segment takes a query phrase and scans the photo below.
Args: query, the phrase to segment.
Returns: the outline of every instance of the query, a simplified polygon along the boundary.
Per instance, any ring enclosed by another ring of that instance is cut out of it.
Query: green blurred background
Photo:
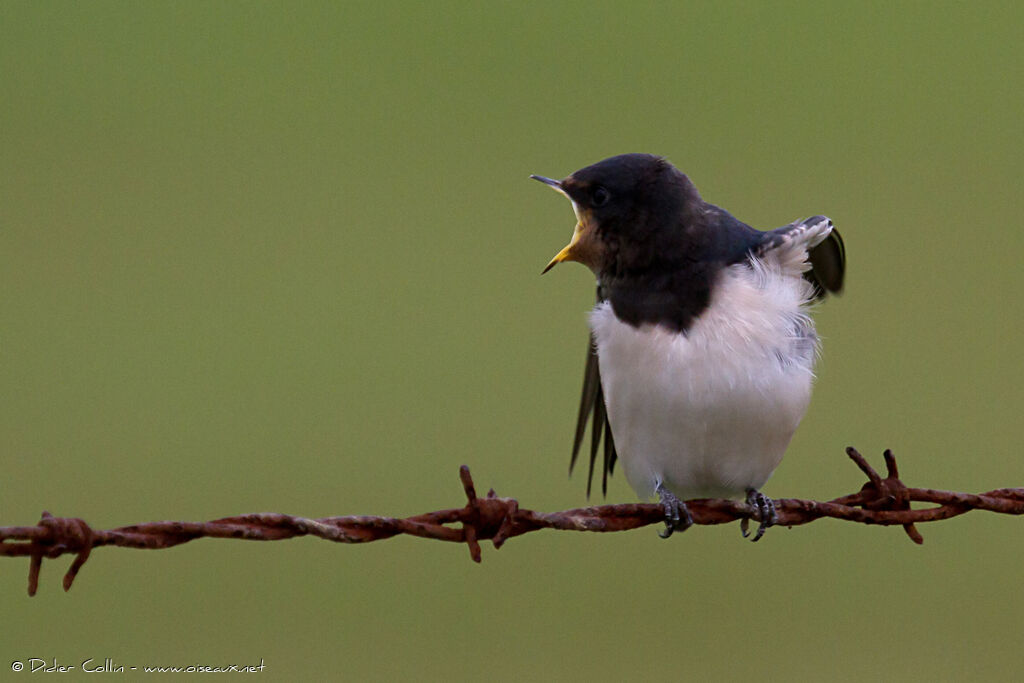
[[[1024,484],[1020,428],[1023,376],[1020,352],[1023,12],[1018,3],[529,4],[4,2],[0,4],[0,431],[3,459],[0,525],[33,524],[42,509],[108,527],[159,519],[203,520],[243,512],[405,515],[462,504],[457,467],[469,463],[478,484],[543,511],[583,505],[584,479],[565,477],[593,287],[590,274],[579,265],[538,272],[572,232],[569,204],[527,178],[531,172],[559,177],[614,153],[663,153],[691,176],[706,198],[758,227],[774,227],[814,213],[830,214],[847,240],[848,292],[818,310],[824,354],[813,404],[767,494],[825,499],[858,490],[863,479],[842,451],[855,444],[881,468],[881,450],[892,446],[908,484],[971,491]],[[612,535],[542,533],[519,538],[475,566],[464,547],[407,538],[363,546],[337,546],[308,539],[269,544],[201,540],[169,551],[98,550],[69,595],[59,589],[69,557],[45,564],[38,597],[25,598],[27,560],[0,560],[1,669],[32,656],[78,666],[88,656],[128,665],[266,663],[268,677],[359,680],[890,679],[962,680],[1021,675],[1022,520],[977,513],[923,528],[926,543],[916,548],[897,530],[823,521],[746,544],[735,525],[697,529],[663,543],[652,528]],[[614,477],[609,500],[635,500],[623,478]]]

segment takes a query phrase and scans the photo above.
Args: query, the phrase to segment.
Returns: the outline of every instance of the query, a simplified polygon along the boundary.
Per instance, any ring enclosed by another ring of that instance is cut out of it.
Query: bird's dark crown
[[[694,222],[688,219],[703,203],[696,188],[688,178],[665,159],[656,155],[634,153],[615,156],[578,170],[562,181],[561,187],[594,225],[598,238],[607,248],[599,271],[609,275],[620,274],[649,268],[655,260],[671,255],[685,255],[686,227]]]

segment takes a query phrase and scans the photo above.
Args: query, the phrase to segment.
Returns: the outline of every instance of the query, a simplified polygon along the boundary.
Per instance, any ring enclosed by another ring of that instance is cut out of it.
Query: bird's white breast
[[[612,431],[627,480],[642,498],[651,496],[659,482],[682,498],[736,496],[751,488],[760,488],[778,465],[809,402],[817,344],[813,324],[802,309],[812,297],[811,287],[790,264],[756,260],[723,269],[709,305],[684,334],[651,323],[633,327],[617,319],[609,301],[596,306],[589,319],[596,339],[602,384]]]

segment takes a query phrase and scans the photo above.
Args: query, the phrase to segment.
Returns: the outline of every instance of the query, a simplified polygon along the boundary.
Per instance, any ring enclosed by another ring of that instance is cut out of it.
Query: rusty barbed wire
[[[36,527],[0,527],[0,556],[30,558],[28,594],[36,594],[42,558],[56,558],[67,553],[76,555],[63,580],[64,591],[68,590],[95,547],[112,546],[141,549],[167,549],[202,537],[270,541],[310,536],[341,543],[362,543],[386,539],[401,534],[466,544],[474,561],[481,562],[480,541],[490,539],[496,549],[513,537],[542,529],[600,532],[624,531],[662,522],[665,514],[660,504],[609,504],[548,513],[520,509],[517,499],[498,497],[492,489],[485,498],[478,497],[468,466],[461,466],[460,475],[468,501],[464,507],[436,511],[406,518],[395,518],[360,515],[312,519],[277,513],[246,514],[204,522],[151,522],[102,531],[94,530],[83,519],[55,517],[45,511]],[[1024,515],[1024,488],[1007,488],[976,494],[906,487],[900,479],[894,456],[889,449],[883,453],[888,475],[882,478],[852,446],[845,451],[869,479],[859,492],[824,502],[796,499],[775,499],[779,526],[793,527],[826,517],[873,525],[901,525],[914,543],[924,542],[914,524],[952,518],[975,509],[1006,514]],[[696,524],[709,525],[756,518],[756,513],[743,502],[720,499],[686,501]],[[936,506],[912,510],[911,502],[931,503]]]

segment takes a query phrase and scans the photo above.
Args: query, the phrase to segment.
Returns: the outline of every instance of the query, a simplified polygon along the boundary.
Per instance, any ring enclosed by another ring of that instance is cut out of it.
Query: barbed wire
[[[467,544],[472,560],[481,562],[480,541],[490,539],[496,549],[513,537],[542,529],[599,532],[625,531],[665,521],[661,504],[608,504],[547,513],[521,509],[516,499],[497,496],[492,488],[485,498],[478,497],[468,466],[460,467],[460,476],[468,501],[465,506],[401,518],[354,515],[313,519],[277,513],[247,514],[204,522],[155,521],[108,530],[94,530],[83,519],[55,517],[45,511],[36,527],[0,527],[0,556],[30,558],[28,594],[35,595],[43,558],[55,558],[68,553],[76,556],[63,579],[64,591],[68,590],[95,547],[112,546],[140,549],[166,549],[203,537],[273,542],[307,535],[338,543],[362,543],[386,539],[400,534]],[[924,541],[914,524],[947,519],[975,510],[1024,515],[1024,488],[1007,488],[976,494],[907,487],[900,481],[894,455],[889,449],[883,453],[888,475],[882,478],[852,446],[845,451],[869,479],[859,492],[824,502],[796,499],[776,499],[777,525],[791,527],[827,518],[877,525],[902,525],[909,538],[919,545]],[[686,502],[696,524],[707,525],[757,518],[757,512],[743,502],[721,499],[701,499]],[[931,503],[935,506],[912,510],[911,502]]]

